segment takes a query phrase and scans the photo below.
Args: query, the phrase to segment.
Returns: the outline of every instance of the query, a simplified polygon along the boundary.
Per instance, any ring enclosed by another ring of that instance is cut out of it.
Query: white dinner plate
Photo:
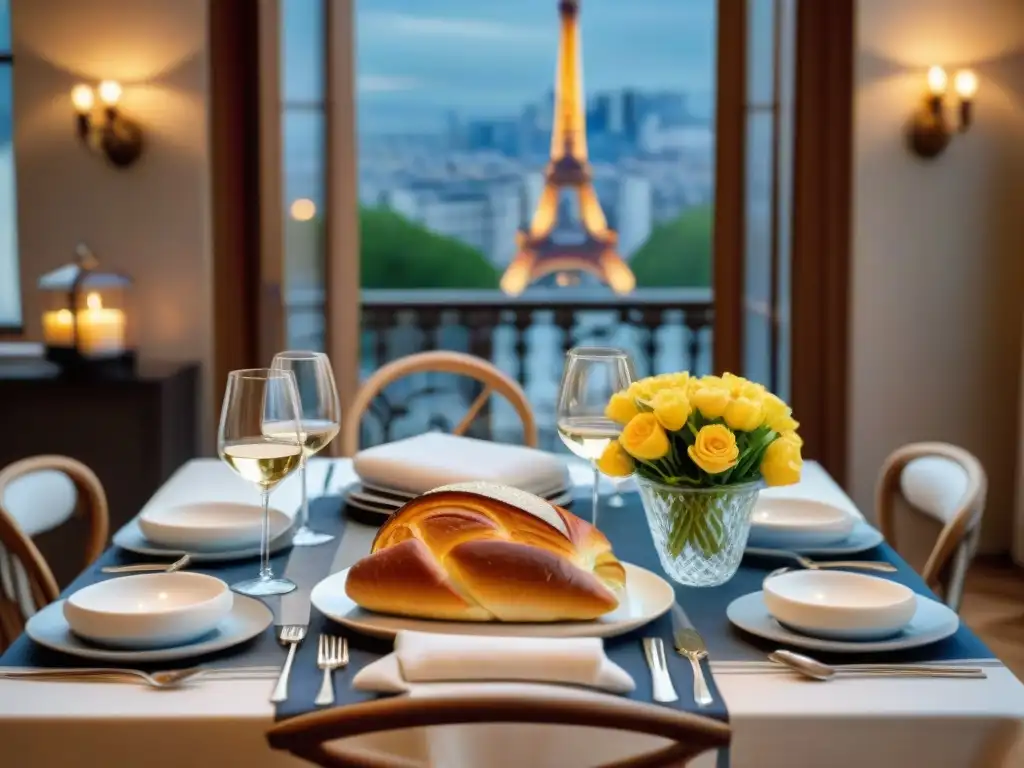
[[[357,488],[350,491],[346,497],[349,502],[354,502],[362,508],[374,511],[383,511],[387,510],[396,511],[408,501],[401,501],[380,495],[375,491],[364,487],[361,491]],[[558,493],[543,498],[553,504],[559,506],[563,506],[571,502],[573,498],[572,490],[564,490]]]
[[[273,612],[261,601],[235,594],[230,612],[210,634],[186,644],[156,649],[136,650],[107,648],[88,643],[72,633],[63,613],[64,600],[50,604],[28,620],[25,631],[29,638],[47,648],[83,658],[130,664],[166,662],[209,654],[229,648],[249,640],[263,632],[273,621]]]
[[[751,634],[782,644],[804,649],[840,653],[883,652],[905,650],[932,644],[955,634],[959,627],[959,618],[956,613],[941,603],[917,594],[917,608],[910,622],[899,634],[885,639],[856,641],[828,639],[801,634],[777,622],[769,613],[762,592],[758,591],[736,599],[727,608],[726,615],[735,626]]]
[[[856,517],[848,511],[836,506],[812,499],[759,497],[755,505],[751,518],[751,527],[748,541],[750,545],[756,547],[794,549],[835,544],[849,537],[857,521]]]
[[[259,547],[262,533],[262,509],[259,505],[228,502],[196,502],[166,507],[158,507],[143,511],[138,518],[139,528],[147,540],[160,546],[196,552],[235,550]],[[269,508],[270,538],[276,538],[291,525],[291,518],[279,509]]]
[[[616,610],[593,621],[578,622],[522,623],[494,622],[453,622],[380,614],[362,609],[345,594],[345,585],[349,569],[333,574],[320,582],[312,589],[311,602],[325,616],[356,631],[373,637],[393,638],[399,630],[454,634],[526,637],[611,637],[629,632],[659,617],[671,607],[675,599],[672,586],[653,572],[629,563],[623,563],[626,571],[626,593]]]
[[[148,540],[140,529],[137,518],[133,518],[112,536],[113,544],[128,551],[147,556],[176,559],[185,554],[189,554],[193,562],[226,562],[247,559],[260,556],[260,545],[240,548],[211,551],[195,551],[163,546]],[[295,527],[295,519],[291,518],[291,524],[282,534],[271,540],[270,545],[271,554],[290,546]]]
[[[756,555],[775,556],[779,550],[791,551],[810,556],[835,556],[855,554],[872,549],[884,542],[884,538],[880,531],[865,521],[858,520],[849,536],[831,544],[821,544],[813,546],[778,547],[769,548],[765,547],[759,547],[748,544],[745,551],[749,554]]]

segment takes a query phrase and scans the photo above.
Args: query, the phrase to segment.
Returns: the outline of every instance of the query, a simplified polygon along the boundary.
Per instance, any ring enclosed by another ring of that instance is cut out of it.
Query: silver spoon
[[[879,561],[829,561],[823,562],[813,560],[794,551],[762,548],[747,548],[746,553],[755,555],[770,557],[782,557],[794,560],[804,568],[812,570],[835,568],[844,568],[865,570],[890,573],[896,572],[897,568],[890,563]]]
[[[157,572],[173,573],[185,568],[190,564],[191,558],[190,554],[186,554],[171,564],[159,564],[153,563],[128,565],[122,566],[106,566],[101,569],[102,573],[115,574]]]
[[[985,673],[977,667],[910,665],[885,665],[859,666],[855,669],[830,666],[806,655],[786,650],[777,650],[768,655],[769,660],[790,668],[808,678],[821,681],[827,681],[840,676],[933,677],[949,677],[973,679],[982,679],[986,677]]]

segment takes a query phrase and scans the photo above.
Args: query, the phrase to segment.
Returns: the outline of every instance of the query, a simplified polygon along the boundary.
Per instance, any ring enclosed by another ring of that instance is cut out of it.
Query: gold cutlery
[[[305,625],[292,625],[285,625],[281,627],[279,638],[281,644],[289,646],[288,655],[270,699],[271,703],[281,703],[288,699],[288,683],[291,670],[297,648],[306,635],[307,629]]]
[[[318,706],[332,705],[335,701],[332,674],[335,669],[342,668],[348,664],[349,658],[347,638],[321,634],[318,643],[318,666],[323,672],[323,679],[321,687],[314,703]]]
[[[652,677],[653,700],[660,703],[674,702],[678,700],[678,696],[675,690],[668,671],[663,639],[656,637],[648,637],[643,639],[643,646],[645,655]]]
[[[704,675],[700,661],[707,657],[706,645],[696,629],[679,627],[673,630],[675,647],[678,653],[689,660],[694,675],[694,698],[696,703],[700,708],[709,706],[714,702]]]
[[[778,650],[768,655],[769,659],[778,664],[783,665],[810,679],[825,681],[844,676],[869,676],[982,679],[986,678],[984,671],[979,667],[956,666],[898,665],[861,665],[855,668],[834,667],[823,663],[806,655],[786,650]]]
[[[185,568],[190,564],[191,558],[190,554],[186,554],[173,563],[167,564],[150,563],[119,566],[106,566],[101,569],[102,573],[115,574],[120,574],[154,572],[162,572],[171,573],[179,571]]]

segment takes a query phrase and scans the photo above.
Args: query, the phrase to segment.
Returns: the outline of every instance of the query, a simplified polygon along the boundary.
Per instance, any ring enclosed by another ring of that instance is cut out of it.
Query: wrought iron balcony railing
[[[464,351],[489,360],[522,384],[536,413],[543,447],[551,449],[559,442],[554,427],[554,412],[564,352],[575,345],[615,345],[631,351],[640,376],[656,371],[687,369],[701,374],[711,370],[713,304],[710,288],[641,289],[625,297],[577,289],[535,289],[515,298],[498,291],[462,290],[366,290],[362,292],[361,373],[363,377],[386,362],[414,352],[437,349]],[[363,424],[363,445],[391,440],[432,428],[450,429],[476,395],[474,383],[439,374],[425,374],[419,382],[413,378],[390,387]],[[323,348],[323,304],[316,296],[294,297],[288,308],[290,344]],[[472,434],[488,438],[516,440],[518,423],[513,411],[497,400],[476,421]]]

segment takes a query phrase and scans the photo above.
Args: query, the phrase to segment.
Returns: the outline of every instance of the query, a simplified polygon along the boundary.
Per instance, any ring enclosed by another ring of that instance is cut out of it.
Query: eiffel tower
[[[592,183],[591,169],[588,160],[585,111],[583,105],[582,71],[578,22],[580,0],[559,0],[560,34],[550,161],[545,169],[545,183],[529,227],[517,233],[518,251],[502,277],[501,288],[507,294],[518,295],[531,283],[551,273],[570,271],[583,271],[591,274],[607,284],[618,294],[630,293],[635,286],[635,276],[617,251],[617,234],[608,225]],[[559,192],[568,189],[577,196],[583,232],[571,242],[559,236]]]

